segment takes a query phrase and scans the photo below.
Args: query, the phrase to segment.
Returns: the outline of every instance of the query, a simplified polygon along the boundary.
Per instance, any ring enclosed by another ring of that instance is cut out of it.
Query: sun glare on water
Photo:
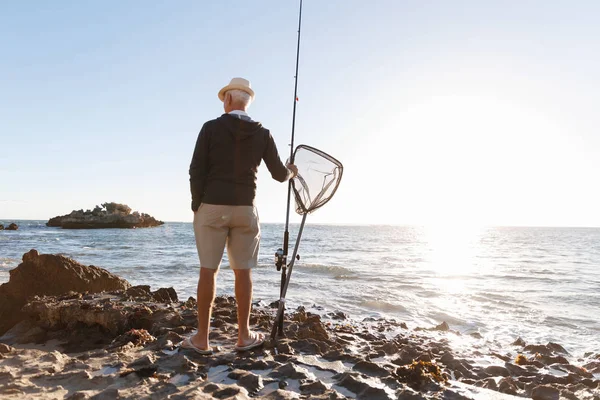
[[[464,282],[462,278],[473,273],[478,268],[476,260],[477,250],[477,244],[481,235],[483,228],[479,226],[457,222],[425,226],[423,232],[425,241],[429,249],[429,266],[438,279],[434,279],[438,287],[445,292],[456,293],[462,292],[464,288]]]

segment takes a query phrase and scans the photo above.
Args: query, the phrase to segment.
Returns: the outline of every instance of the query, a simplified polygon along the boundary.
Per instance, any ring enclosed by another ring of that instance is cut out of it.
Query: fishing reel
[[[286,265],[287,261],[287,255],[284,255],[284,250],[280,248],[276,251],[275,256],[275,264],[278,272],[279,271],[280,271],[282,266]],[[300,260],[300,254],[296,255],[296,260]]]
[[[278,272],[279,271],[280,271],[282,266],[286,264],[287,258],[287,257],[284,253],[283,249],[280,248],[276,251],[275,256],[275,264]]]

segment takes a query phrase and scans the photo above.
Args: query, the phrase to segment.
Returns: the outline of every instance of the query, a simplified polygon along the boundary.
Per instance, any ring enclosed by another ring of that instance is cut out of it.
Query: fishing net
[[[298,168],[298,175],[293,179],[292,184],[294,194],[296,202],[296,212],[301,215],[313,212],[328,202],[334,195],[340,183],[343,170],[343,165],[333,157],[315,148],[304,145],[299,145],[294,152],[294,163]]]

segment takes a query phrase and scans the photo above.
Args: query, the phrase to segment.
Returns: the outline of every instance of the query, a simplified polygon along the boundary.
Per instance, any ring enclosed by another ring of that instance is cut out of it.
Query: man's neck
[[[248,115],[246,111],[242,109],[233,109],[228,112],[228,114],[233,114],[246,115],[246,116]]]

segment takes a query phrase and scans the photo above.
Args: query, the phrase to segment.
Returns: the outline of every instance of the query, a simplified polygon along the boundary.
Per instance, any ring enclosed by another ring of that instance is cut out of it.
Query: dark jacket
[[[190,175],[190,185],[192,197],[192,210],[196,211],[201,203],[225,205],[253,205],[256,191],[257,170],[263,159],[273,178],[278,181],[283,182],[288,178],[288,170],[280,158],[274,140],[269,131],[258,122],[240,118],[229,114],[223,114],[219,118],[206,122],[199,133],[189,171]]]

